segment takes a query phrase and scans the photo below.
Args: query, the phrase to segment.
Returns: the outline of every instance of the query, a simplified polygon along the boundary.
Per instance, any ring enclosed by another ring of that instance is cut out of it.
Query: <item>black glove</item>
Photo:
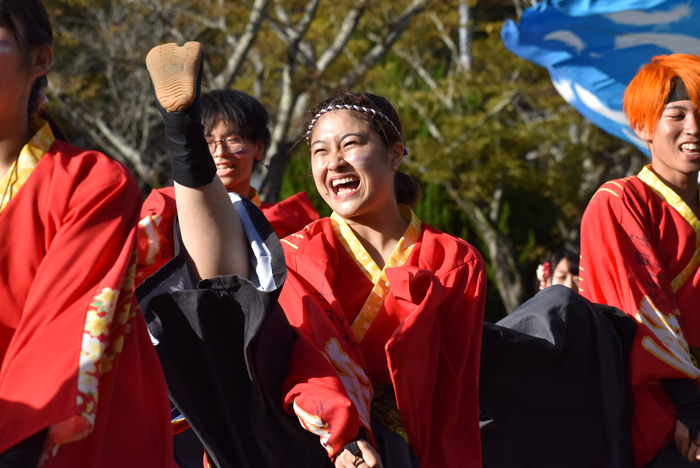
[[[342,450],[339,452],[341,453],[345,450],[346,450],[356,457],[362,457],[362,453],[357,443],[357,439],[344,446]]]
[[[695,441],[700,431],[700,392],[695,381],[690,379],[663,379],[662,383],[664,387],[669,394],[677,410],[679,420],[689,428],[690,441]]]

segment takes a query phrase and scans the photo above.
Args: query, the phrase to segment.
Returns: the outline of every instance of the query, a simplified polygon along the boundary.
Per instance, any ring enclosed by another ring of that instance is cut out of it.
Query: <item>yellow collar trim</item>
[[[32,138],[25,145],[22,149],[18,158],[8,171],[0,181],[0,212],[2,212],[7,205],[26,182],[31,174],[42,158],[48,151],[55,140],[55,138],[48,123],[36,116],[30,117],[30,129],[35,132]]]
[[[651,163],[642,169],[638,176],[640,180],[644,182],[658,195],[672,207],[685,219],[695,232],[696,236],[696,249],[689,263],[671,283],[674,293],[678,291],[692,275],[696,270],[700,264],[700,222],[688,205],[684,202],[678,194],[669,187],[664,184],[651,169]]]
[[[259,208],[261,205],[261,200],[257,191],[254,187],[251,186],[247,197],[255,206]]]
[[[385,273],[386,269],[399,267],[404,265],[421,234],[421,222],[408,206],[399,205],[401,215],[406,219],[411,218],[409,225],[382,270],[381,271],[362,244],[349,227],[343,218],[334,213],[330,217],[332,226],[336,236],[354,260],[360,269],[373,282],[374,287],[351,327],[357,341],[361,342],[382,307],[390,289],[389,281]]]

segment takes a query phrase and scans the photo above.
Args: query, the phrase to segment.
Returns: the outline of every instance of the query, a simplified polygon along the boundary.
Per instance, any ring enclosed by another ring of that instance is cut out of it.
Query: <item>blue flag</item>
[[[501,30],[502,39],[509,50],[519,56],[548,69],[554,85],[560,95],[583,115],[604,130],[635,145],[645,153],[649,154],[646,143],[635,136],[622,110],[622,103],[624,91],[641,66],[649,62],[653,56],[673,53],[700,54],[700,1],[694,0],[546,0],[525,11],[519,25],[508,19]]]

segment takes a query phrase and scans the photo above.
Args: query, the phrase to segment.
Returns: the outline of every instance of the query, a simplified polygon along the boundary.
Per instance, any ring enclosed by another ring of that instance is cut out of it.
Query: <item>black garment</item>
[[[695,440],[700,432],[700,391],[695,380],[689,379],[663,379],[662,383],[672,400],[678,414],[678,419],[688,427],[690,440]]]
[[[174,454],[175,460],[179,468],[203,468],[204,449],[203,445],[191,427],[178,434],[174,435],[173,442]]]
[[[658,452],[652,461],[642,467],[645,468],[692,468],[698,466],[697,462],[691,462],[684,458],[678,449],[675,444],[675,439],[672,438],[667,445]]]
[[[251,281],[237,276],[222,276],[201,281],[195,289],[187,289],[187,277],[181,274],[187,268],[185,254],[176,228],[176,257],[138,287],[137,294],[145,312],[150,332],[159,342],[156,347],[166,376],[171,399],[188,421],[217,467],[319,467],[331,465],[316,436],[303,429],[296,418],[283,410],[281,402],[282,383],[287,374],[289,357],[296,335],[276,301],[287,273],[282,247],[264,215],[248,200],[240,199],[270,255],[275,289],[267,292],[257,289]]]
[[[553,286],[542,291],[497,324],[485,323],[482,346],[479,396],[480,402],[483,466],[490,468],[530,467],[545,468],[622,468],[633,467],[630,438],[630,406],[627,398],[626,359],[636,328],[635,322],[620,311],[611,307],[592,304],[580,295],[562,286]]]
[[[0,454],[0,468],[33,468],[37,466],[45,443],[48,436],[48,428],[26,439],[4,452]]]
[[[186,258],[176,223],[175,231],[176,255],[171,261],[142,283],[136,291],[152,335],[158,342],[156,346],[168,384],[171,400],[185,417],[217,467],[294,468],[329,468],[333,466],[317,435],[306,431],[295,416],[286,412],[282,405],[282,384],[287,375],[289,360],[297,335],[276,301],[287,273],[282,246],[264,216],[248,199],[233,203],[241,217],[243,208],[269,253],[274,287],[266,292],[259,289],[250,281],[236,276],[222,276],[201,281],[196,287],[191,287]],[[418,457],[401,437],[372,420],[372,428],[384,468],[418,468]],[[176,435],[176,455],[179,461],[193,463],[203,452],[189,437],[181,443]],[[252,259],[257,254],[251,249],[249,253]],[[257,269],[251,266],[251,275]]]
[[[373,417],[370,422],[372,431],[376,441],[378,452],[384,468],[419,468],[420,462],[412,447],[408,445],[404,439],[398,434],[385,427],[375,419]]]

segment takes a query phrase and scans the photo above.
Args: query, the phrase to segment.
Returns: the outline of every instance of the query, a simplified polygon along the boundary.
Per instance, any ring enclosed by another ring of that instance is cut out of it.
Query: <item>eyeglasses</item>
[[[235,136],[230,136],[226,138],[221,140],[207,140],[208,147],[211,154],[215,153],[216,151],[217,144],[221,144],[223,151],[229,153],[239,153],[243,151],[243,141],[241,137]]]

